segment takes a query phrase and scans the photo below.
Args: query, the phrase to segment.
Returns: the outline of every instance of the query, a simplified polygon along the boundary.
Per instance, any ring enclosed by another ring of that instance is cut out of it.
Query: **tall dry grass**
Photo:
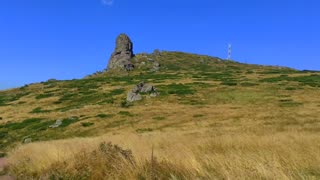
[[[63,177],[67,179],[77,179],[81,177],[85,179],[320,179],[320,137],[315,134],[291,132],[282,132],[275,134],[262,135],[246,134],[224,135],[204,134],[196,136],[192,135],[184,135],[180,133],[153,133],[146,135],[125,134],[104,136],[95,138],[82,138],[27,144],[16,149],[8,156],[11,165],[10,173],[17,177],[30,179],[35,178]],[[132,157],[133,161],[125,159],[122,155],[111,158],[104,153],[98,152],[102,142],[111,142],[123,148],[132,150]],[[154,161],[150,156],[154,145]]]

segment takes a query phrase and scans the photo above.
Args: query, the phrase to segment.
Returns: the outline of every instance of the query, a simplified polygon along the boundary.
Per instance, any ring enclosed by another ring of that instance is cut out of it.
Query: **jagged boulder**
[[[128,102],[132,102],[142,100],[142,97],[140,93],[149,93],[150,95],[150,97],[155,97],[159,95],[159,93],[156,88],[155,86],[148,84],[144,82],[141,82],[135,86],[127,95],[127,100]]]
[[[62,125],[62,120],[56,120],[56,122],[52,125],[49,126],[49,128],[57,128]]]
[[[142,96],[138,93],[130,92],[127,94],[127,100],[128,102],[132,102],[142,100]]]
[[[114,51],[112,54],[108,64],[108,68],[106,69],[110,70],[114,69],[132,71],[134,68],[134,66],[132,62],[131,63],[131,58],[134,57],[133,50],[133,44],[130,38],[125,34],[121,34],[117,37],[116,42],[116,46]]]

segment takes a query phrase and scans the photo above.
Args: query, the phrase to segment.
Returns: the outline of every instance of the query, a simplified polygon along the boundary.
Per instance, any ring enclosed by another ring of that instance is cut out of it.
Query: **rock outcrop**
[[[155,87],[155,86],[148,84],[144,82],[141,82],[135,86],[127,95],[127,100],[128,102],[132,102],[142,100],[142,97],[140,93],[149,93],[150,97],[155,97],[159,95],[159,93]]]
[[[116,69],[120,70],[124,70],[131,71],[134,69],[134,66],[132,62],[131,63],[131,58],[134,57],[133,50],[133,44],[129,37],[125,34],[121,34],[117,37],[116,42],[116,47],[110,58],[107,69],[110,70]]]

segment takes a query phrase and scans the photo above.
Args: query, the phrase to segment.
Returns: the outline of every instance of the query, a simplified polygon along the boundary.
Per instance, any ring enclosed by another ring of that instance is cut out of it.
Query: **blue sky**
[[[279,65],[302,69],[320,70],[320,51],[318,43],[320,39],[320,10],[320,2],[316,0],[196,0],[112,0],[1,0],[0,15],[0,89],[21,86],[28,83],[44,81],[51,78],[62,79],[68,79],[79,78],[105,68],[108,60],[114,48],[114,42],[117,35],[123,32],[128,34],[134,42],[134,53],[145,52],[151,52],[155,49],[166,50],[175,50],[215,56],[226,58],[228,42],[233,44],[233,59],[242,62],[258,64]]]

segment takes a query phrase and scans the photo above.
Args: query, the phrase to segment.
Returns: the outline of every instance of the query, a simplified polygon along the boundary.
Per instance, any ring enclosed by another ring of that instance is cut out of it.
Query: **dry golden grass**
[[[218,135],[212,132],[188,134],[181,134],[181,132],[159,132],[140,135],[129,133],[122,133],[118,135],[112,135],[112,134],[94,138],[80,138],[47,142],[42,142],[25,145],[14,150],[9,156],[9,160],[12,165],[12,173],[16,174],[33,175],[36,177],[40,177],[50,171],[54,164],[66,162],[65,167],[71,166],[79,160],[76,155],[80,153],[88,154],[96,149],[101,142],[111,142],[125,148],[131,149],[137,163],[137,167],[131,167],[128,165],[128,171],[127,178],[135,178],[135,175],[140,173],[145,165],[145,161],[151,159],[152,146],[154,146],[154,155],[157,159],[170,163],[179,168],[183,168],[183,172],[187,179],[203,178],[206,179],[315,179],[319,178],[320,166],[320,139],[318,135],[310,133],[286,132],[264,135],[258,135],[242,133],[231,135]],[[97,171],[102,170],[102,167],[89,167]],[[122,173],[116,176],[122,177]],[[96,179],[96,177],[90,177],[90,179]]]

